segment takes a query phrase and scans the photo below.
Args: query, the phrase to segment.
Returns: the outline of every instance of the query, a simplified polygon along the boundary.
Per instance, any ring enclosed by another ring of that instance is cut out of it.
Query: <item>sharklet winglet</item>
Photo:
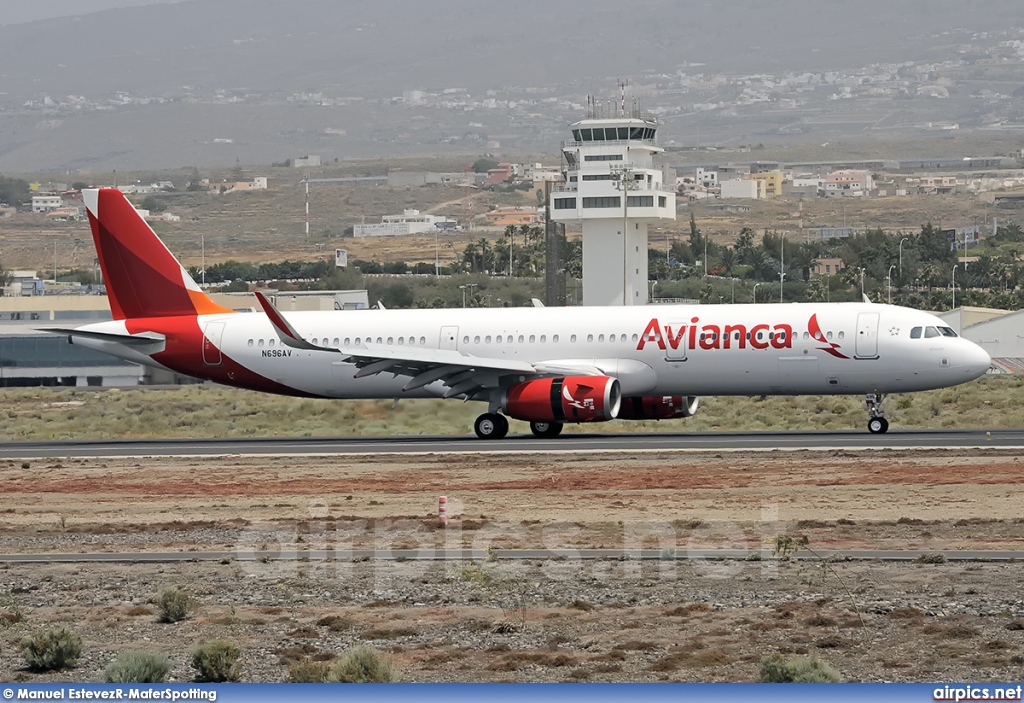
[[[315,345],[304,339],[265,296],[261,291],[255,291],[255,296],[278,334],[282,343],[296,349],[321,351],[340,352],[337,349]]]

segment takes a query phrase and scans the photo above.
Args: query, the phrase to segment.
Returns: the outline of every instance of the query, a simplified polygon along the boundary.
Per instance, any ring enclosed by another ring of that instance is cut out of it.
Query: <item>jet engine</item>
[[[639,420],[654,419],[669,419],[690,417],[697,413],[699,402],[699,397],[683,396],[638,396],[623,398],[618,415],[619,419]]]
[[[531,422],[552,423],[572,423],[608,421],[617,417],[622,399],[618,380],[607,376],[571,376],[539,379],[522,382],[507,389],[502,402],[503,411],[512,418]]]

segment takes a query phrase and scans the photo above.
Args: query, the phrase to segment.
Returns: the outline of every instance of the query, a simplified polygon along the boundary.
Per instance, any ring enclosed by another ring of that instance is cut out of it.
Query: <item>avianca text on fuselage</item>
[[[656,344],[662,351],[685,349],[691,350],[700,349],[708,350],[721,349],[745,349],[749,347],[753,349],[764,350],[771,348],[778,349],[791,349],[793,341],[793,330],[791,325],[782,323],[772,325],[763,323],[749,327],[741,324],[727,325],[707,324],[701,325],[697,316],[691,318],[690,324],[675,325],[667,324],[662,325],[657,318],[652,318],[641,335],[636,351],[642,351],[647,344]]]

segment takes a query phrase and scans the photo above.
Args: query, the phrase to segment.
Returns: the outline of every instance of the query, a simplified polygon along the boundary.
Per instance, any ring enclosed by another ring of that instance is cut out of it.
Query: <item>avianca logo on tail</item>
[[[732,325],[700,324],[699,316],[690,319],[690,324],[663,324],[656,318],[651,319],[640,338],[637,348],[640,352],[649,344],[653,344],[663,351],[684,349],[689,350],[744,349],[748,348],[760,350],[775,349],[792,349],[794,334],[792,326],[784,323],[771,325],[764,323],[748,327],[741,324]],[[824,346],[818,348],[838,358],[846,359],[850,358],[838,351],[842,346],[825,339],[814,313],[808,323],[808,332],[811,338]]]

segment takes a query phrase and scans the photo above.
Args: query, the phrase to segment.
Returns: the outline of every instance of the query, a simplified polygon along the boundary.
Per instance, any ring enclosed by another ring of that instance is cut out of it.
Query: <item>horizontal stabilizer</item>
[[[72,337],[79,337],[112,342],[128,346],[146,346],[165,342],[165,335],[157,333],[149,332],[134,334],[123,334],[83,330],[72,328],[38,328],[39,331],[60,334],[66,334]]]

